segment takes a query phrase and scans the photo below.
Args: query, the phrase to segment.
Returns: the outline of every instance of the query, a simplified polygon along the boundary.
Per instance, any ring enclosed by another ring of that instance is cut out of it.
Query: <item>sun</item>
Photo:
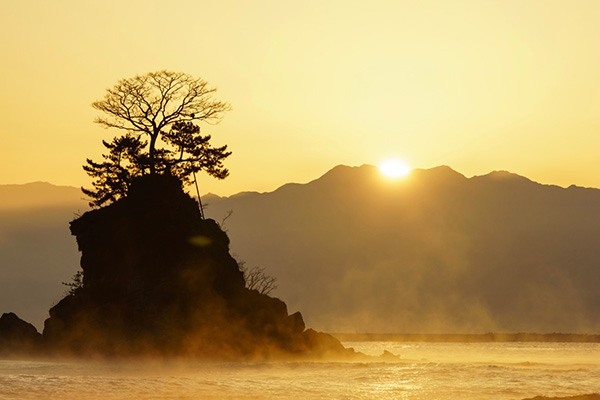
[[[405,176],[410,173],[411,169],[405,162],[399,159],[389,159],[380,164],[379,168],[382,173],[387,177],[392,179],[401,177]]]

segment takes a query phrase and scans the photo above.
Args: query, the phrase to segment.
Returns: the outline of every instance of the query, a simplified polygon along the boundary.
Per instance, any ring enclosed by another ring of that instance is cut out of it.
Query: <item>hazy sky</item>
[[[42,181],[78,186],[91,183],[81,168],[86,157],[98,159],[102,151],[101,139],[110,139],[119,132],[104,129],[92,122],[97,113],[89,105],[120,79],[162,69],[184,72],[204,79],[218,89],[217,97],[233,105],[219,126],[203,126],[203,132],[212,134],[215,145],[228,144],[234,153],[227,161],[232,176],[222,182],[203,176],[200,191],[226,195],[245,190],[271,190],[288,181],[303,182],[314,179],[336,165],[376,164],[395,155],[415,167],[424,168],[445,164],[470,177],[503,168],[543,183],[600,187],[600,1],[541,1],[322,1],[167,1],[0,0],[1,85],[0,96],[1,134],[0,184]]]

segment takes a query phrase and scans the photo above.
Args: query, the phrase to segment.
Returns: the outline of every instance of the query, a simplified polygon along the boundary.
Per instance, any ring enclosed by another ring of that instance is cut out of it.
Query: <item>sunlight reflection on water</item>
[[[400,362],[356,362],[206,363],[167,364],[151,363],[99,363],[20,361],[0,361],[0,399],[215,399],[408,399],[412,400],[439,399],[498,399],[515,400],[538,395],[566,396],[600,391],[600,344],[546,344],[524,343],[500,344],[452,344],[373,342],[344,343],[368,354],[380,354],[386,349],[401,356]]]

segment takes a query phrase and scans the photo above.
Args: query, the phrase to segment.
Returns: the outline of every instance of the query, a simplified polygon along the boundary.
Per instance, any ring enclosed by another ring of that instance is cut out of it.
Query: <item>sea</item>
[[[536,396],[561,397],[600,393],[600,343],[438,343],[365,341],[361,342],[344,342],[345,346],[376,357],[386,350],[396,355],[397,359],[375,357],[368,361],[345,362],[335,361],[291,362],[228,362],[224,363],[178,362],[118,362],[35,360],[0,360],[0,399],[303,399],[372,399],[442,400],[462,399],[519,400]]]

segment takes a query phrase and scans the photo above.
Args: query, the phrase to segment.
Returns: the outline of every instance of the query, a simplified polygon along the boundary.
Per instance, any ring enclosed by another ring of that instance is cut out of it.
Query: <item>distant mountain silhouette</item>
[[[448,167],[413,170],[409,176],[395,180],[384,178],[376,167],[365,165],[361,167],[338,166],[319,178],[306,184],[287,184],[270,193],[244,193],[226,198],[214,196],[207,200],[207,214],[219,222],[230,209],[234,212],[224,223],[232,242],[232,251],[250,265],[259,265],[278,278],[278,294],[293,309],[301,309],[310,325],[329,331],[396,332],[484,332],[488,331],[569,332],[599,332],[600,326],[600,190],[573,186],[566,188],[539,184],[509,172],[499,171],[469,179]]]
[[[73,187],[57,186],[41,182],[19,185],[0,185],[0,313],[12,311],[41,329],[44,319],[48,317],[47,306],[61,298],[65,288],[61,282],[70,280],[75,271],[79,269],[79,257],[76,244],[70,234],[68,224],[74,218],[88,209],[87,201],[83,200],[80,189]]]
[[[279,280],[276,295],[286,301],[290,311],[301,310],[307,324],[320,330],[358,332],[482,333],[490,331],[599,333],[600,325],[600,190],[573,186],[566,188],[539,184],[509,172],[495,172],[469,179],[448,167],[414,170],[406,177],[394,181],[383,177],[375,166],[356,167],[339,166],[308,184],[287,184],[270,193],[247,192],[228,197],[203,196],[207,215],[220,223],[230,209],[234,212],[224,223],[234,253],[250,266],[259,265]],[[4,195],[0,197],[0,312],[12,311],[41,329],[49,303],[58,301],[65,289],[59,282],[68,281],[80,262],[76,247],[67,225],[86,204],[76,188],[72,188],[72,206],[6,211]],[[0,185],[1,194],[7,185]]]
[[[72,206],[76,208],[87,209],[87,201],[83,200],[83,195],[80,189],[68,186],[58,186],[45,182],[34,182],[25,184],[0,185],[0,210],[18,210],[40,208],[45,209],[58,207],[62,208],[68,206]]]

